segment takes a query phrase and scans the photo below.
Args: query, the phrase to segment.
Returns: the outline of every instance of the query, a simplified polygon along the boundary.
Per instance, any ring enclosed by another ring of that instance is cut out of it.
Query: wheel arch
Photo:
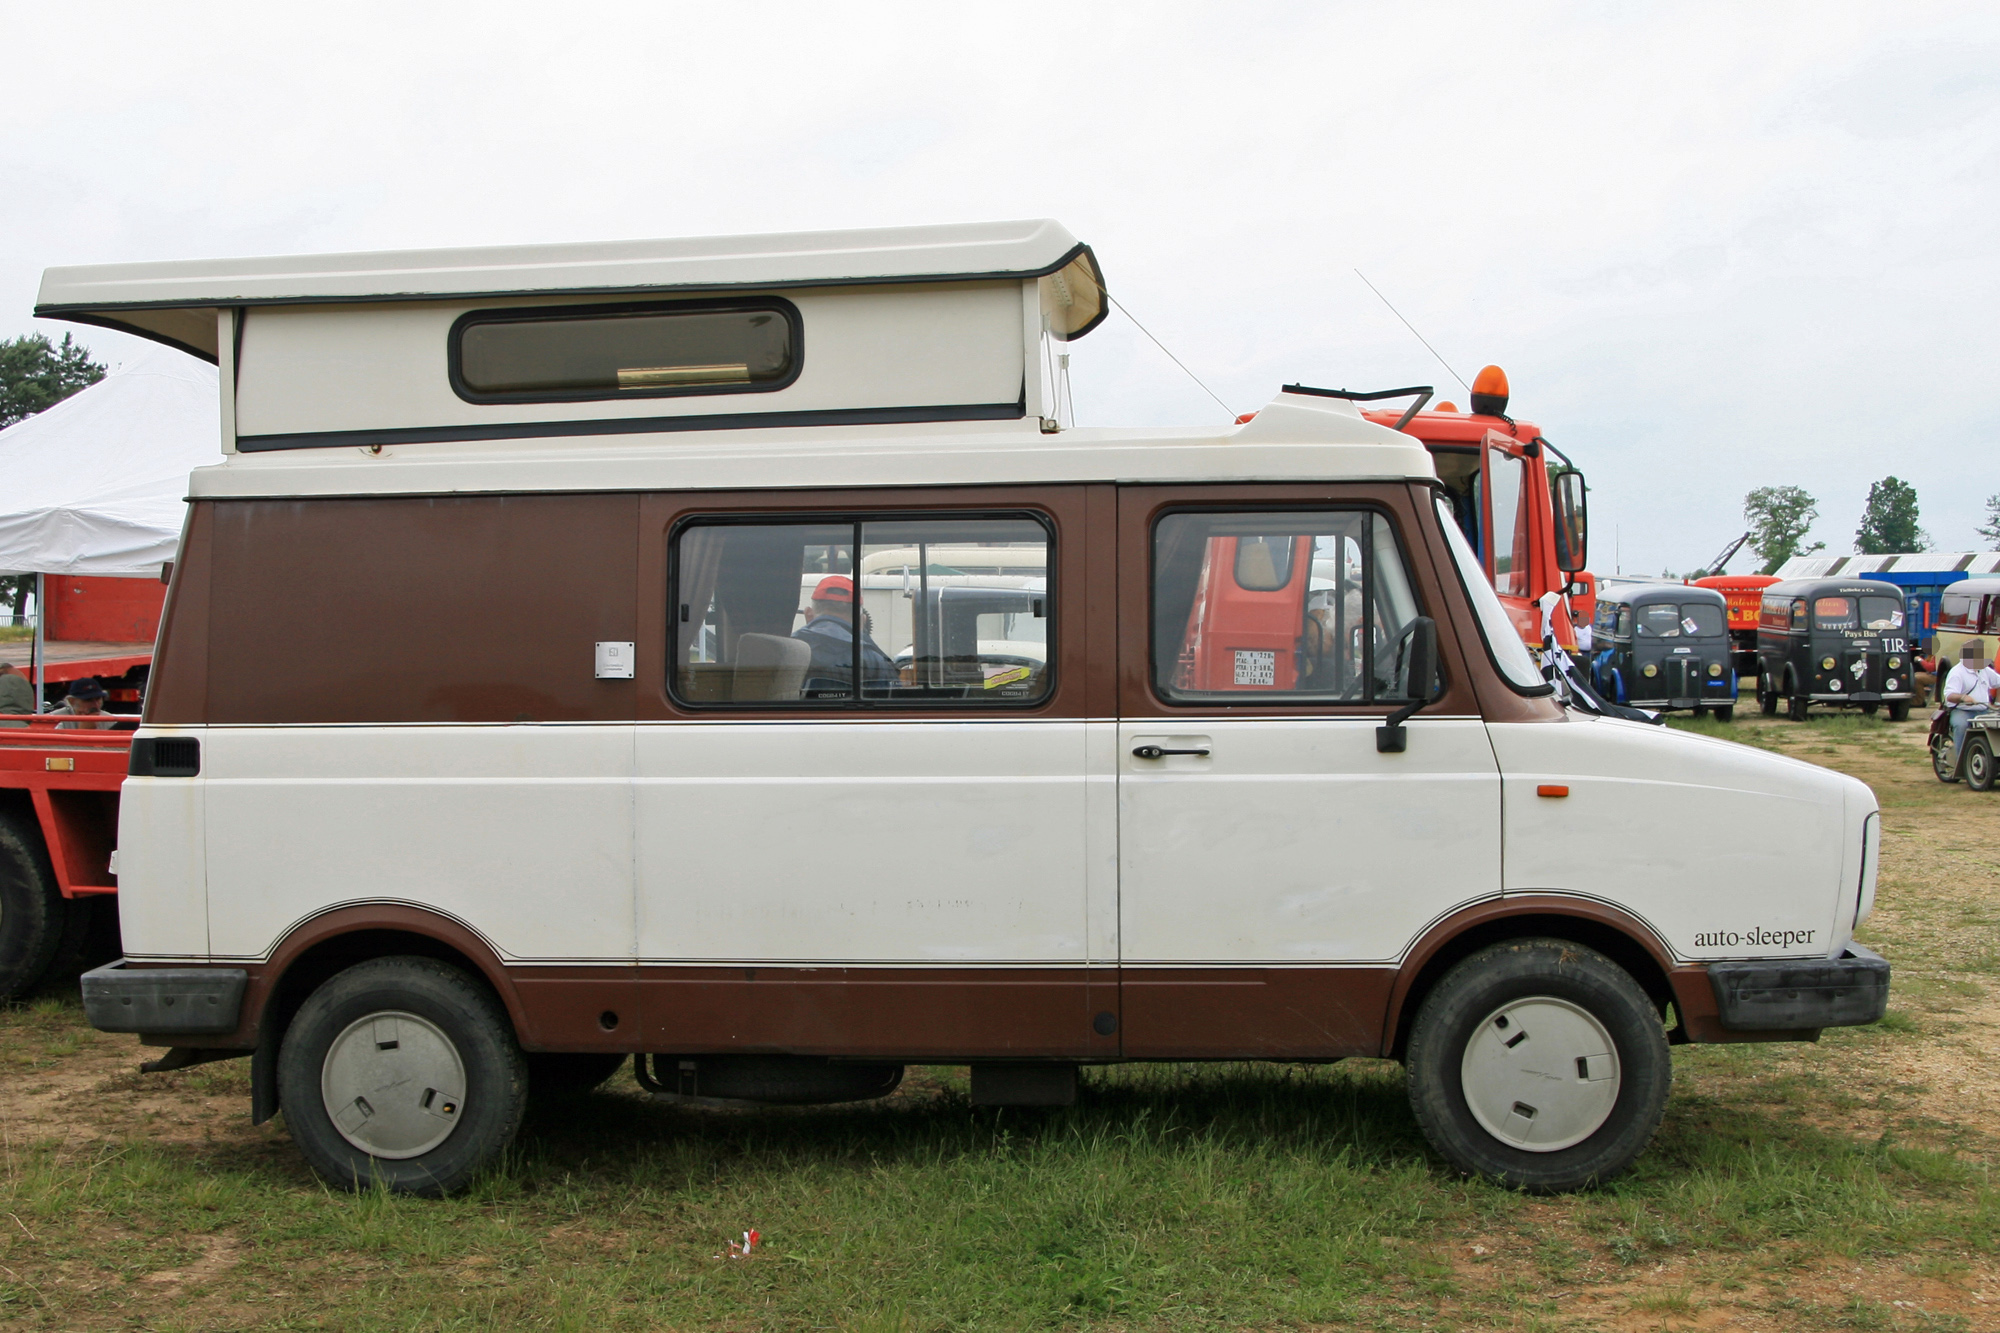
[[[1459,961],[1492,944],[1532,937],[1566,940],[1598,951],[1629,973],[1663,1014],[1668,1003],[1680,1003],[1673,981],[1679,978],[1670,952],[1652,929],[1634,915],[1608,904],[1560,894],[1523,894],[1475,904],[1434,925],[1407,954],[1390,994],[1381,1055],[1401,1059],[1418,1007],[1443,975]]]

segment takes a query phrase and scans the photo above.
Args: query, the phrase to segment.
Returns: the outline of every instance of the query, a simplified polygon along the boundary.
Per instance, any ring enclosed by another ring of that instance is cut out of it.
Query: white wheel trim
[[[1513,1000],[1490,1013],[1471,1034],[1461,1060],[1462,1089],[1471,1114],[1489,1134],[1512,1147],[1531,1152],[1559,1152],[1588,1138],[1606,1122],[1616,1104],[1622,1080],[1615,1044],[1605,1026],[1585,1009],[1557,997],[1537,996]]]
[[[446,1141],[463,1117],[466,1081],[462,1060],[448,1036],[429,1020],[405,1011],[385,1011],[367,1015],[348,1026],[330,1045],[322,1067],[321,1087],[324,1107],[335,1129],[353,1147],[379,1159],[398,1160],[420,1156]]]

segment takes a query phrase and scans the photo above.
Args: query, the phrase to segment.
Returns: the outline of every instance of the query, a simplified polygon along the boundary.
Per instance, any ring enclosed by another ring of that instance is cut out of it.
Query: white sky
[[[1466,377],[1490,360],[1509,371],[1514,404],[1591,476],[1594,569],[1647,573],[1697,566],[1741,530],[1740,497],[1757,484],[1803,484],[1821,501],[1816,539],[1848,551],[1869,482],[1890,472],[1914,483],[1937,547],[1973,550],[1984,497],[2000,490],[1995,370],[2000,298],[2000,6],[1971,4],[1042,4],[503,4],[63,6],[0,0],[0,56],[9,106],[0,162],[0,337],[42,327],[29,313],[45,265],[378,248],[705,234],[1055,216],[1095,247],[1113,292],[1238,412],[1261,406],[1286,381],[1363,388],[1432,382],[1463,407],[1466,395],[1353,275],[1364,270]],[[1075,402],[1084,425],[1215,422],[1222,412],[1122,318],[1074,346]],[[115,363],[133,343],[85,328],[78,337]]]

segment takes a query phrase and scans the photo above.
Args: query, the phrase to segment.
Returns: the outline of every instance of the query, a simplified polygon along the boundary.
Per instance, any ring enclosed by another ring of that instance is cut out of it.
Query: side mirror
[[[1412,696],[1411,701],[1390,714],[1377,729],[1376,742],[1379,753],[1403,753],[1407,745],[1406,721],[1431,701],[1437,657],[1435,621],[1426,617],[1419,617],[1411,623],[1406,676]]]
[[[1567,468],[1555,473],[1552,478],[1557,558],[1558,567],[1565,573],[1575,573],[1584,570],[1587,564],[1587,522],[1584,478],[1580,472]]]

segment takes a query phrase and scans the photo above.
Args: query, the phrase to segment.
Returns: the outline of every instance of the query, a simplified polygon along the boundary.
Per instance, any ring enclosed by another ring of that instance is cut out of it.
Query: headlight
[[[1708,667],[1708,675],[1711,677],[1719,678],[1722,672],[1722,666],[1718,663],[1711,663]]]
[[[1827,671],[1831,671],[1835,669],[1837,664],[1835,657],[1828,656],[1822,659],[1821,665],[1822,669]]]
[[[1887,666],[1891,669],[1896,669],[1900,668],[1902,664],[1900,658],[1892,656],[1888,659]]]
[[[1899,683],[1897,677],[1888,677],[1885,683],[1885,688],[1890,691],[1896,691],[1899,687]]]
[[[1648,663],[1642,669],[1642,676],[1649,678],[1656,676],[1658,672],[1657,665]]]

